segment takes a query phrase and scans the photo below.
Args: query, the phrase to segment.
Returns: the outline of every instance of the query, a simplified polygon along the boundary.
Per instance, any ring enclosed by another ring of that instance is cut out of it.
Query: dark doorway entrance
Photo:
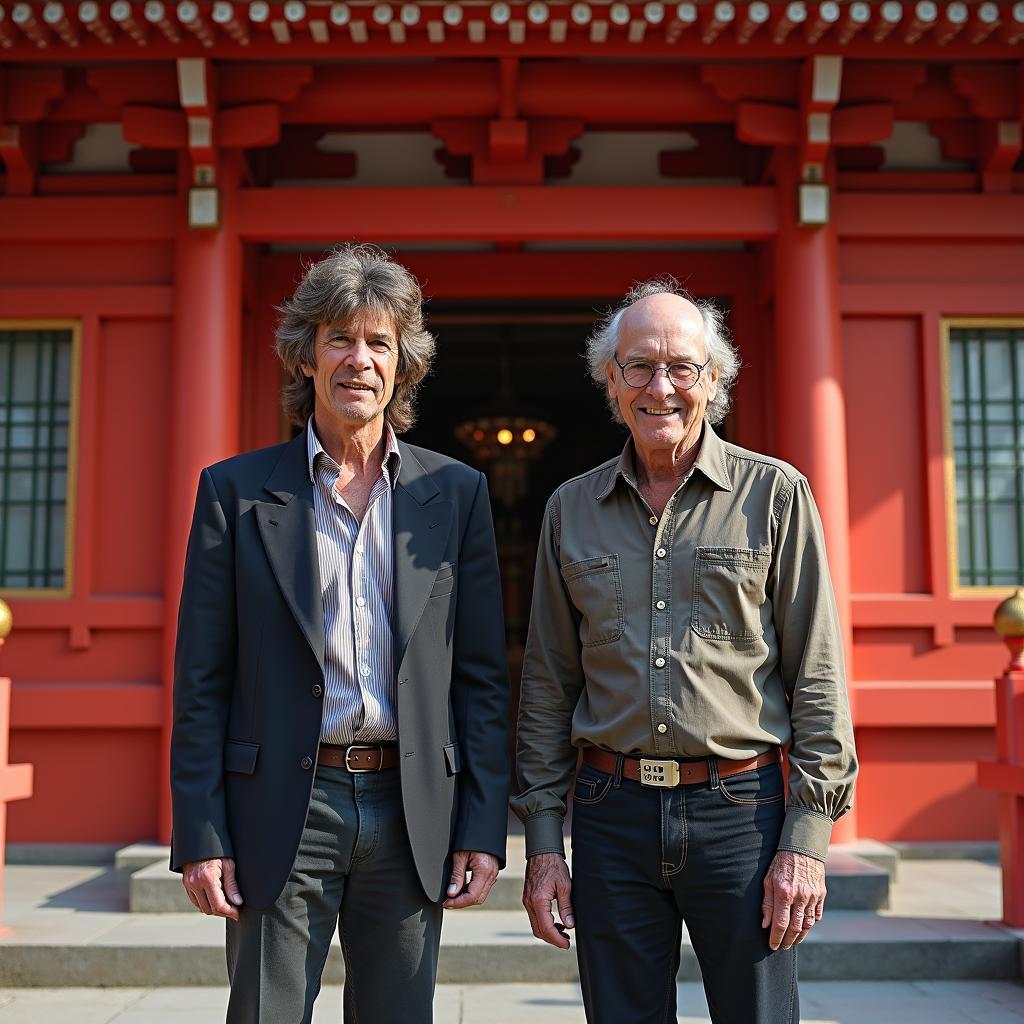
[[[404,437],[408,442],[441,451],[488,472],[502,571],[510,671],[517,692],[528,619],[537,538],[546,500],[558,484],[620,453],[626,430],[612,421],[602,392],[592,383],[583,356],[585,342],[599,314],[592,305],[555,304],[510,310],[506,307],[430,305],[429,325],[439,341],[434,373],[422,385],[417,426]],[[494,407],[501,390],[504,359],[513,413],[526,409],[554,427],[557,435],[526,468],[526,487],[513,501],[503,500],[494,482],[495,466],[477,463],[471,451],[456,439],[455,430],[462,421]]]

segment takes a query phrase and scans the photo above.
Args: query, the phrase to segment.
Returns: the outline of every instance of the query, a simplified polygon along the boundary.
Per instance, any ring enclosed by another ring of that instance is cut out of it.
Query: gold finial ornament
[[[1024,637],[1024,589],[1018,588],[1013,594],[1002,602],[997,608],[994,615],[994,625],[996,630],[1004,640],[1020,637]]]
[[[0,598],[0,645],[8,637],[12,630],[13,626],[13,614],[8,604]]]
[[[1007,672],[1024,672],[1024,589],[1019,588],[998,606],[994,615],[994,626],[1010,651],[1011,659]]]

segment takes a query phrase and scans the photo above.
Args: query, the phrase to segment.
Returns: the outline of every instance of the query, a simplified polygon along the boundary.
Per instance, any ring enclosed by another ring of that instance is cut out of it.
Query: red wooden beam
[[[0,199],[0,218],[4,240],[12,242],[34,240],[66,241],[70,240],[93,241],[98,238],[110,241],[159,241],[172,239],[181,213],[176,197],[128,197],[45,197]]]
[[[354,64],[317,66],[312,83],[282,109],[282,120],[292,123],[367,125],[424,124],[449,117],[497,118],[502,108],[501,72],[497,60],[445,61],[429,64],[397,64],[387,67],[387,75],[379,75],[379,68]],[[579,118],[591,123],[701,123],[731,120],[733,107],[702,82],[700,67],[676,64],[579,63],[564,61],[534,62],[520,66],[516,88],[519,117]]]
[[[242,63],[216,68],[220,108],[280,102],[282,124],[349,126],[422,127],[444,118],[505,118],[508,108],[523,119],[572,118],[594,125],[666,126],[733,123],[737,101],[797,105],[799,92],[799,65],[761,60],[700,65],[606,61],[594,65],[565,59],[523,63],[510,96],[501,89],[501,67],[512,60],[439,60],[429,64],[390,63],[382,80],[379,65],[351,62],[340,66],[299,63],[258,66]],[[116,121],[125,105],[176,108],[180,100],[172,61],[154,61],[144,64],[102,65],[83,71],[9,66],[4,74],[8,121]],[[893,103],[897,121],[975,116],[964,92],[994,82],[1004,118],[1016,87],[1011,73],[978,61],[964,64],[955,81],[940,68],[926,80],[926,66],[918,61],[905,65],[845,59],[840,109],[866,103]]]
[[[159,728],[162,722],[163,704],[163,690],[159,683],[55,683],[16,684],[13,688],[11,706],[11,727],[15,729],[66,729]]]
[[[949,239],[981,238],[995,240],[1024,238],[1024,195],[946,195],[928,194],[918,195],[871,193],[841,193],[834,198],[840,236],[848,238],[876,238],[889,240],[898,238]]]
[[[722,295],[755,277],[756,269],[753,255],[748,251],[626,250],[615,248],[573,252],[570,260],[564,252],[525,251],[505,252],[439,252],[399,251],[398,258],[418,278],[427,296],[436,301],[508,299],[580,298],[590,300],[613,300],[622,295],[633,282],[672,272],[695,294],[709,296]],[[260,290],[266,302],[277,302],[294,290],[295,275],[302,262],[318,259],[323,253],[312,248],[306,252],[277,252],[261,256]]]
[[[0,124],[0,160],[5,170],[4,190],[8,196],[28,197],[33,194],[38,164],[38,124]]]
[[[978,776],[978,782],[981,787],[998,791],[1008,797],[1013,796],[1024,799],[1024,764],[1014,764],[991,761],[984,761],[977,764]]]
[[[107,319],[168,319],[173,309],[173,288],[168,285],[95,285],[55,286],[0,285],[0,318],[39,317],[44,309],[47,316],[74,317],[92,313]],[[103,621],[117,623],[119,615],[128,614],[129,619],[137,613],[133,609],[155,605],[158,609],[151,618],[152,624],[159,626],[161,599],[145,598],[115,598],[99,597],[90,601],[98,615],[111,616]],[[30,628],[31,622],[59,624],[65,622],[60,617],[64,602],[10,599],[18,617],[19,628]]]
[[[93,21],[85,22],[78,47],[72,48],[50,32],[49,45],[42,49],[7,17],[2,30],[12,41],[4,50],[6,61],[64,63],[70,54],[82,61],[136,62],[141,54],[158,61],[205,54],[219,61],[264,62],[323,59],[326,50],[340,60],[411,60],[442,56],[471,59],[483,55],[548,60],[561,57],[644,58],[659,60],[797,59],[820,53],[835,53],[838,47],[849,59],[922,60],[1015,59],[1017,23],[1012,20],[1012,5],[1005,5],[1006,17],[989,22],[977,17],[962,31],[950,32],[945,22],[916,42],[907,42],[896,23],[861,21],[852,12],[875,9],[873,3],[850,3],[850,20],[828,23],[818,36],[809,20],[785,19],[785,8],[797,5],[772,5],[784,18],[749,36],[728,29],[704,43],[706,33],[672,18],[663,32],[650,30],[636,17],[624,29],[595,19],[585,31],[551,32],[554,22],[522,31],[523,21],[515,17],[503,31],[474,16],[471,22],[484,27],[483,35],[470,33],[465,18],[461,26],[448,26],[434,16],[428,20],[429,33],[392,23],[382,26],[359,17],[342,26],[317,17],[291,24],[278,15],[268,22],[249,24],[248,44],[216,24],[203,26],[214,34],[208,47],[183,24],[180,42],[175,43],[145,21],[140,9],[126,2],[105,6],[112,23],[101,28]],[[644,38],[629,38],[635,26],[640,28]],[[998,8],[993,4],[980,4],[980,8]]]
[[[444,188],[242,189],[240,196],[240,230],[247,241],[336,242],[340,235],[391,241],[469,240],[486,242],[540,240],[756,241],[775,235],[774,189],[768,187],[560,188],[448,187]],[[963,238],[1024,239],[1024,194],[1003,195],[868,193],[839,193],[834,200],[840,236],[851,238]],[[174,196],[0,198],[0,214],[5,240],[166,240],[172,238],[181,212]]]
[[[554,189],[542,187],[367,188],[333,189],[326,200],[321,189],[245,189],[240,194],[239,230],[245,241],[339,241],[339,229],[345,237],[397,241],[459,240],[492,242],[538,240],[632,240],[643,241],[756,240],[771,237],[776,229],[774,189],[763,187],[624,188],[572,187]],[[325,202],[332,215],[325,218]]]
[[[909,727],[932,728],[991,728],[995,723],[995,709],[991,683],[984,681],[951,681],[941,680],[924,682],[896,681],[856,681],[850,685],[856,695],[857,723],[859,727],[896,728]]]

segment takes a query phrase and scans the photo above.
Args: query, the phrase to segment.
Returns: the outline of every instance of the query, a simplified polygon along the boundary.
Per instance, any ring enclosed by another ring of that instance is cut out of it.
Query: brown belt
[[[639,757],[623,755],[622,764],[622,777],[649,786],[662,788],[708,782],[710,774],[707,760],[682,762],[671,758]],[[741,761],[722,758],[715,758],[719,777],[727,777],[779,762],[781,751],[777,748],[753,758]],[[601,771],[611,774],[615,772],[618,755],[593,747],[587,747],[584,752],[583,759],[585,763]]]
[[[347,769],[351,773],[375,772],[396,767],[399,761],[397,748],[394,744],[386,745],[373,745],[355,744],[347,746],[327,744],[322,743],[319,748],[318,764]]]

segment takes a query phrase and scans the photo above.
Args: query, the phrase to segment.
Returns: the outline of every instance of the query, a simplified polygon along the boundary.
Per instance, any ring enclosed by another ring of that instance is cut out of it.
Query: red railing
[[[11,682],[9,678],[0,677],[0,937],[10,932],[2,924],[3,872],[6,848],[6,804],[11,801],[32,796],[33,778],[33,766],[29,764],[10,764],[8,760],[10,728],[10,700]],[[11,609],[0,599],[0,647],[1,649],[12,627]]]
[[[995,627],[1010,650],[1011,660],[1003,674],[995,679],[996,695],[996,760],[978,763],[978,785],[998,792],[999,833],[1003,882],[1003,923],[1014,928],[1024,928],[1024,589],[1018,591],[1000,605],[995,614]]]

